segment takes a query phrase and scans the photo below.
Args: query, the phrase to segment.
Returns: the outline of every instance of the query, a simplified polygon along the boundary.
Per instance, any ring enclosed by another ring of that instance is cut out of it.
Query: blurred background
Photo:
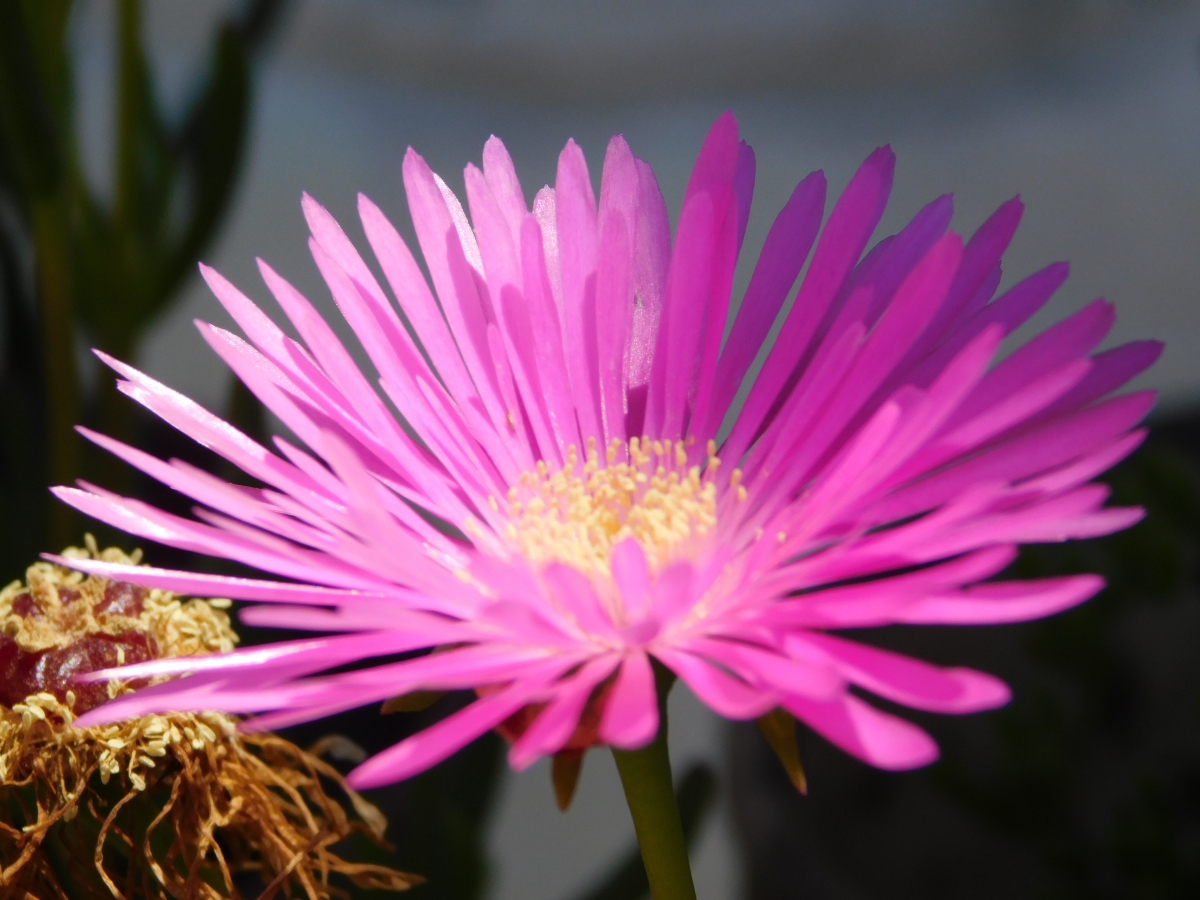
[[[411,236],[399,174],[404,149],[412,144],[456,190],[490,134],[501,136],[515,159],[528,198],[553,177],[559,149],[574,136],[597,173],[609,135],[620,131],[657,172],[670,209],[677,210],[696,150],[714,117],[732,107],[758,157],[758,181],[746,248],[756,248],[797,180],[821,167],[838,190],[873,148],[889,142],[898,154],[896,186],[879,235],[893,232],[934,196],[955,192],[956,229],[970,233],[999,203],[1020,192],[1028,211],[1005,264],[1004,286],[1058,258],[1072,261],[1072,278],[1023,337],[1102,295],[1116,302],[1119,320],[1110,343],[1152,336],[1168,341],[1162,361],[1138,382],[1162,392],[1150,443],[1109,477],[1119,500],[1148,506],[1147,523],[1114,538],[1022,554],[1022,572],[1103,571],[1111,588],[1084,608],[1048,621],[1013,627],[871,634],[876,643],[997,672],[1015,686],[1015,703],[990,715],[922,721],[944,747],[944,761],[914,774],[877,773],[801,733],[811,794],[798,796],[757,732],[721,723],[679,687],[671,699],[673,755],[693,833],[693,858],[700,898],[1200,897],[1200,604],[1195,586],[1200,513],[1193,472],[1200,446],[1200,4],[1171,0],[763,0],[733,4],[707,0],[238,0],[0,0],[0,584],[18,576],[37,553],[77,542],[88,524],[50,503],[44,486],[83,477],[168,504],[177,502],[88,451],[70,429],[81,421],[155,451],[214,464],[120,401],[87,347],[102,346],[256,434],[273,427],[196,335],[193,318],[231,324],[195,275],[196,260],[211,262],[255,299],[267,300],[253,262],[260,255],[298,286],[347,334],[307,254],[299,194],[308,190],[357,238],[356,192],[366,192]],[[493,737],[414,782],[374,797],[390,815],[399,864],[432,876],[413,898],[617,898],[638,896],[644,883],[612,758],[592,752],[571,811],[556,810],[546,766],[509,774]],[[333,728],[376,750],[445,709],[380,720],[372,710],[299,732],[310,740]],[[147,546],[150,561],[174,565],[180,554]]]

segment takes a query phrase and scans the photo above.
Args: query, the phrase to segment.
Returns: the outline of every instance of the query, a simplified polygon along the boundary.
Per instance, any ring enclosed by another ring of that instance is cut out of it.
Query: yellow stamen
[[[711,441],[705,466],[688,465],[690,441],[665,442],[634,438],[627,443],[614,440],[605,450],[603,466],[594,440],[589,440],[585,464],[580,468],[577,449],[570,447],[563,468],[551,474],[543,463],[521,476],[519,486],[508,493],[510,527],[505,534],[527,558],[537,563],[564,562],[586,572],[609,572],[612,547],[630,537],[638,541],[652,566],[662,566],[716,526],[716,471],[720,464]]]

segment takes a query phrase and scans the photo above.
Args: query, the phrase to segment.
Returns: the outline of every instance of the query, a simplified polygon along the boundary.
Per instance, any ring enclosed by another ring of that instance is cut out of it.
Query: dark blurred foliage
[[[1196,475],[1200,452],[1200,416],[1160,423],[1143,449],[1103,478],[1113,487],[1113,503],[1145,506],[1148,516],[1135,528],[1100,540],[1026,547],[1008,575],[1022,578],[1099,571],[1109,584],[1100,595],[1075,610],[1041,621],[1000,628],[882,629],[863,635],[868,641],[946,664],[965,664],[997,673],[1014,687],[1013,703],[994,713],[963,717],[914,716],[939,739],[944,757],[928,770],[899,774],[872,771],[806,732],[800,736],[811,796],[798,797],[756,729],[740,728],[734,738],[733,795],[747,867],[747,896],[755,900],[779,898],[1014,898],[1176,898],[1200,896],[1200,666],[1195,665],[1200,638],[1200,503]]]
[[[0,521],[0,571],[16,576],[38,552],[77,540],[82,521],[65,506],[52,502],[44,487],[99,472],[110,487],[120,487],[125,470],[88,453],[72,429],[82,421],[126,441],[132,437],[131,403],[119,399],[111,378],[102,378],[95,396],[84,396],[75,353],[78,342],[129,359],[147,328],[175,298],[214,237],[233,196],[248,134],[253,64],[284,9],[285,0],[248,0],[216,28],[208,64],[182,110],[167,112],[159,102],[142,35],[140,0],[115,0],[115,93],[112,112],[114,149],[110,201],[84,178],[74,99],[74,69],[70,40],[71,0],[0,0],[0,289],[4,343],[0,390],[0,503],[7,513]]]
[[[387,838],[395,850],[381,860],[370,846],[354,847],[364,861],[371,858],[421,874],[428,880],[408,893],[415,900],[471,900],[485,896],[489,874],[485,850],[486,828],[503,764],[503,740],[493,732],[421,775],[396,785],[363,792],[388,818]],[[332,734],[347,738],[354,753],[340,757],[333,753],[330,761],[347,772],[361,758],[360,753],[374,754],[464,706],[467,695],[451,695],[418,713],[396,713],[382,718],[377,705],[284,730],[281,734],[304,747]],[[252,642],[295,636],[252,629],[245,632]],[[249,878],[241,886],[244,894],[253,898],[262,887]],[[382,897],[396,895],[352,889],[353,897]]]
[[[967,664],[998,673],[1014,687],[1015,701],[1002,711],[971,717],[915,716],[939,738],[945,757],[932,768],[902,775],[871,770],[803,730],[799,740],[812,789],[801,798],[754,726],[735,731],[731,789],[747,862],[747,895],[754,900],[773,898],[1170,898],[1200,895],[1200,670],[1194,662],[1200,637],[1197,573],[1200,508],[1193,471],[1200,460],[1199,416],[1160,423],[1150,444],[1108,476],[1117,502],[1145,505],[1150,514],[1140,526],[1103,540],[1028,548],[1014,568],[1021,578],[1097,570],[1110,581],[1104,593],[1075,611],[1043,621],[1002,628],[877,630],[868,640],[946,664]],[[74,107],[69,0],[0,0],[0,491],[0,583],[18,575],[40,551],[78,542],[84,523],[48,495],[45,486],[87,475],[177,512],[187,510],[181,497],[88,453],[72,430],[79,421],[164,456],[213,463],[198,447],[118,398],[107,376],[94,396],[84,396],[76,360],[78,341],[130,359],[142,335],[178,294],[216,235],[234,193],[249,130],[254,68],[287,0],[247,0],[215,31],[206,68],[181,111],[162,107],[142,39],[139,0],[116,0],[113,190],[100,192],[83,178]],[[503,766],[503,742],[491,734],[415,780],[369,793],[390,818],[391,864],[429,877],[413,898],[471,900],[487,893],[486,826]],[[424,712],[381,716],[371,707],[289,731],[303,745],[334,731],[372,754],[446,715],[467,699],[451,695]],[[640,858],[634,848],[578,900],[645,897],[647,889]],[[689,841],[695,836],[716,791],[713,773],[696,767],[679,779],[679,797]],[[234,389],[230,417],[252,437],[262,434],[262,411],[248,393]],[[177,550],[153,548],[155,564],[189,566],[195,562]],[[249,629],[249,643],[279,637]]]

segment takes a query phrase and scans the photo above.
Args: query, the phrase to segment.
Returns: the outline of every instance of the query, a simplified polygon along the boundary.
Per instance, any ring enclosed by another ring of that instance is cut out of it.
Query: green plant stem
[[[653,900],[697,900],[681,818],[674,791],[667,744],[667,727],[664,703],[660,705],[661,725],[656,740],[640,750],[624,751],[614,748],[613,752],[633,821]]]

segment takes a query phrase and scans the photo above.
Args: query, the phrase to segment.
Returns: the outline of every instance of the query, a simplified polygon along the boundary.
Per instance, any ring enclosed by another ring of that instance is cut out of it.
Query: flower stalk
[[[668,750],[668,731],[666,701],[669,683],[664,686],[664,670],[658,671],[660,727],[655,740],[641,749],[628,751],[612,748],[634,825],[653,900],[696,900],[685,835],[674,789]]]

